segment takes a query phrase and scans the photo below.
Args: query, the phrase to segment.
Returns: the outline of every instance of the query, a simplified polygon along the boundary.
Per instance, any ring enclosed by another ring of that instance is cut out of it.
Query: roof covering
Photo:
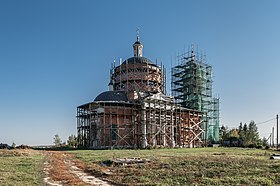
[[[147,58],[143,57],[132,57],[130,58],[129,58],[123,62],[123,64],[128,63],[143,63],[152,65],[156,66],[152,61]]]
[[[141,45],[141,42],[137,40],[134,44],[138,44]]]
[[[123,91],[107,91],[103,92],[96,97],[94,101],[98,101],[115,102],[128,102],[128,99],[126,93]]]

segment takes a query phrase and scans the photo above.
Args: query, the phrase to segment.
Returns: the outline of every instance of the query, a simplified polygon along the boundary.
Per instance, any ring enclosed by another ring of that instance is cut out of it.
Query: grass
[[[41,176],[42,167],[42,163],[44,159],[44,156],[40,153],[35,151],[29,150],[0,150],[0,185],[9,185],[13,186],[26,185],[26,186],[31,185],[43,185],[42,174]]]
[[[270,155],[276,152],[266,150],[229,148],[195,148],[193,149],[164,149],[142,150],[80,150],[68,151],[67,158],[74,159],[73,161],[80,162],[80,165],[92,174],[111,181],[116,184],[123,185],[280,185],[280,160],[269,160]],[[42,165],[46,158],[46,154],[39,151],[29,150],[0,150],[0,185],[43,185]],[[117,158],[132,158],[137,157],[150,159],[151,163],[141,165],[125,166],[105,165],[100,163]],[[57,175],[63,171],[58,162],[53,163]]]
[[[117,184],[134,185],[138,184],[149,185],[280,185],[280,160],[270,160],[269,157],[274,152],[265,150],[229,148],[198,148],[196,149],[165,149],[143,150],[94,150],[70,151],[76,159],[81,160],[86,163],[88,170],[92,170],[93,174],[105,177],[107,179],[112,180]],[[101,162],[118,158],[131,158],[134,157],[149,158],[153,163],[143,165],[127,166],[109,166],[107,167],[101,166]],[[109,169],[112,174],[104,176],[103,171]]]

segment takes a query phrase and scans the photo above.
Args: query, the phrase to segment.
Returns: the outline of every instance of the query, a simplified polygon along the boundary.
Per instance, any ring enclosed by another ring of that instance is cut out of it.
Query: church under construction
[[[168,147],[200,147],[206,145],[210,142],[218,142],[217,136],[219,128],[219,100],[212,97],[212,75],[211,66],[198,60],[193,51],[189,53],[189,56],[183,55],[180,58],[180,64],[172,68],[172,96],[166,96],[166,71],[164,66],[153,63],[152,61],[142,56],[143,46],[137,35],[137,41],[133,44],[134,56],[121,62],[119,65],[112,63],[110,73],[109,91],[103,92],[96,97],[93,102],[81,105],[77,107],[77,122],[78,144],[80,148],[100,149],[113,148],[145,148]]]

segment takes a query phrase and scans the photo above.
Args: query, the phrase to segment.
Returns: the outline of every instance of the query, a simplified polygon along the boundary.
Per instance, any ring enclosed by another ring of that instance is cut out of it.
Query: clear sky
[[[140,27],[140,39],[144,46],[143,55],[153,61],[162,62],[166,67],[170,77],[171,60],[177,53],[182,51],[193,43],[206,51],[208,64],[213,65],[214,77],[214,93],[220,97],[221,105],[221,123],[230,127],[237,127],[241,121],[248,123],[252,120],[258,123],[271,119],[280,111],[280,87],[279,83],[280,55],[280,1],[234,0],[230,1],[218,0],[184,0],[178,1],[156,0],[133,1],[129,0],[118,1],[108,0],[93,1],[89,0],[77,1],[68,0],[52,1],[30,0],[1,0],[0,5],[0,143],[38,145],[45,145],[52,144],[54,135],[58,133],[65,142],[70,134],[76,134],[76,106],[92,101],[100,93],[108,89],[110,63],[120,58],[125,59],[133,55],[132,45],[136,38],[136,28]],[[275,124],[275,120],[258,126],[260,134],[267,137]]]

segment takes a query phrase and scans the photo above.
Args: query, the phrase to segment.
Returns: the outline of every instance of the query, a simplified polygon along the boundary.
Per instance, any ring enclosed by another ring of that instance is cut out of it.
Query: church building
[[[186,108],[176,103],[173,97],[166,95],[166,71],[164,67],[155,63],[143,56],[143,45],[140,41],[138,34],[133,46],[134,55],[118,64],[112,63],[110,71],[110,75],[109,90],[101,93],[91,102],[81,105],[77,107],[77,123],[78,143],[80,148],[99,149],[126,148],[185,147],[199,147],[205,144],[204,134],[205,136],[203,113],[198,111]]]

